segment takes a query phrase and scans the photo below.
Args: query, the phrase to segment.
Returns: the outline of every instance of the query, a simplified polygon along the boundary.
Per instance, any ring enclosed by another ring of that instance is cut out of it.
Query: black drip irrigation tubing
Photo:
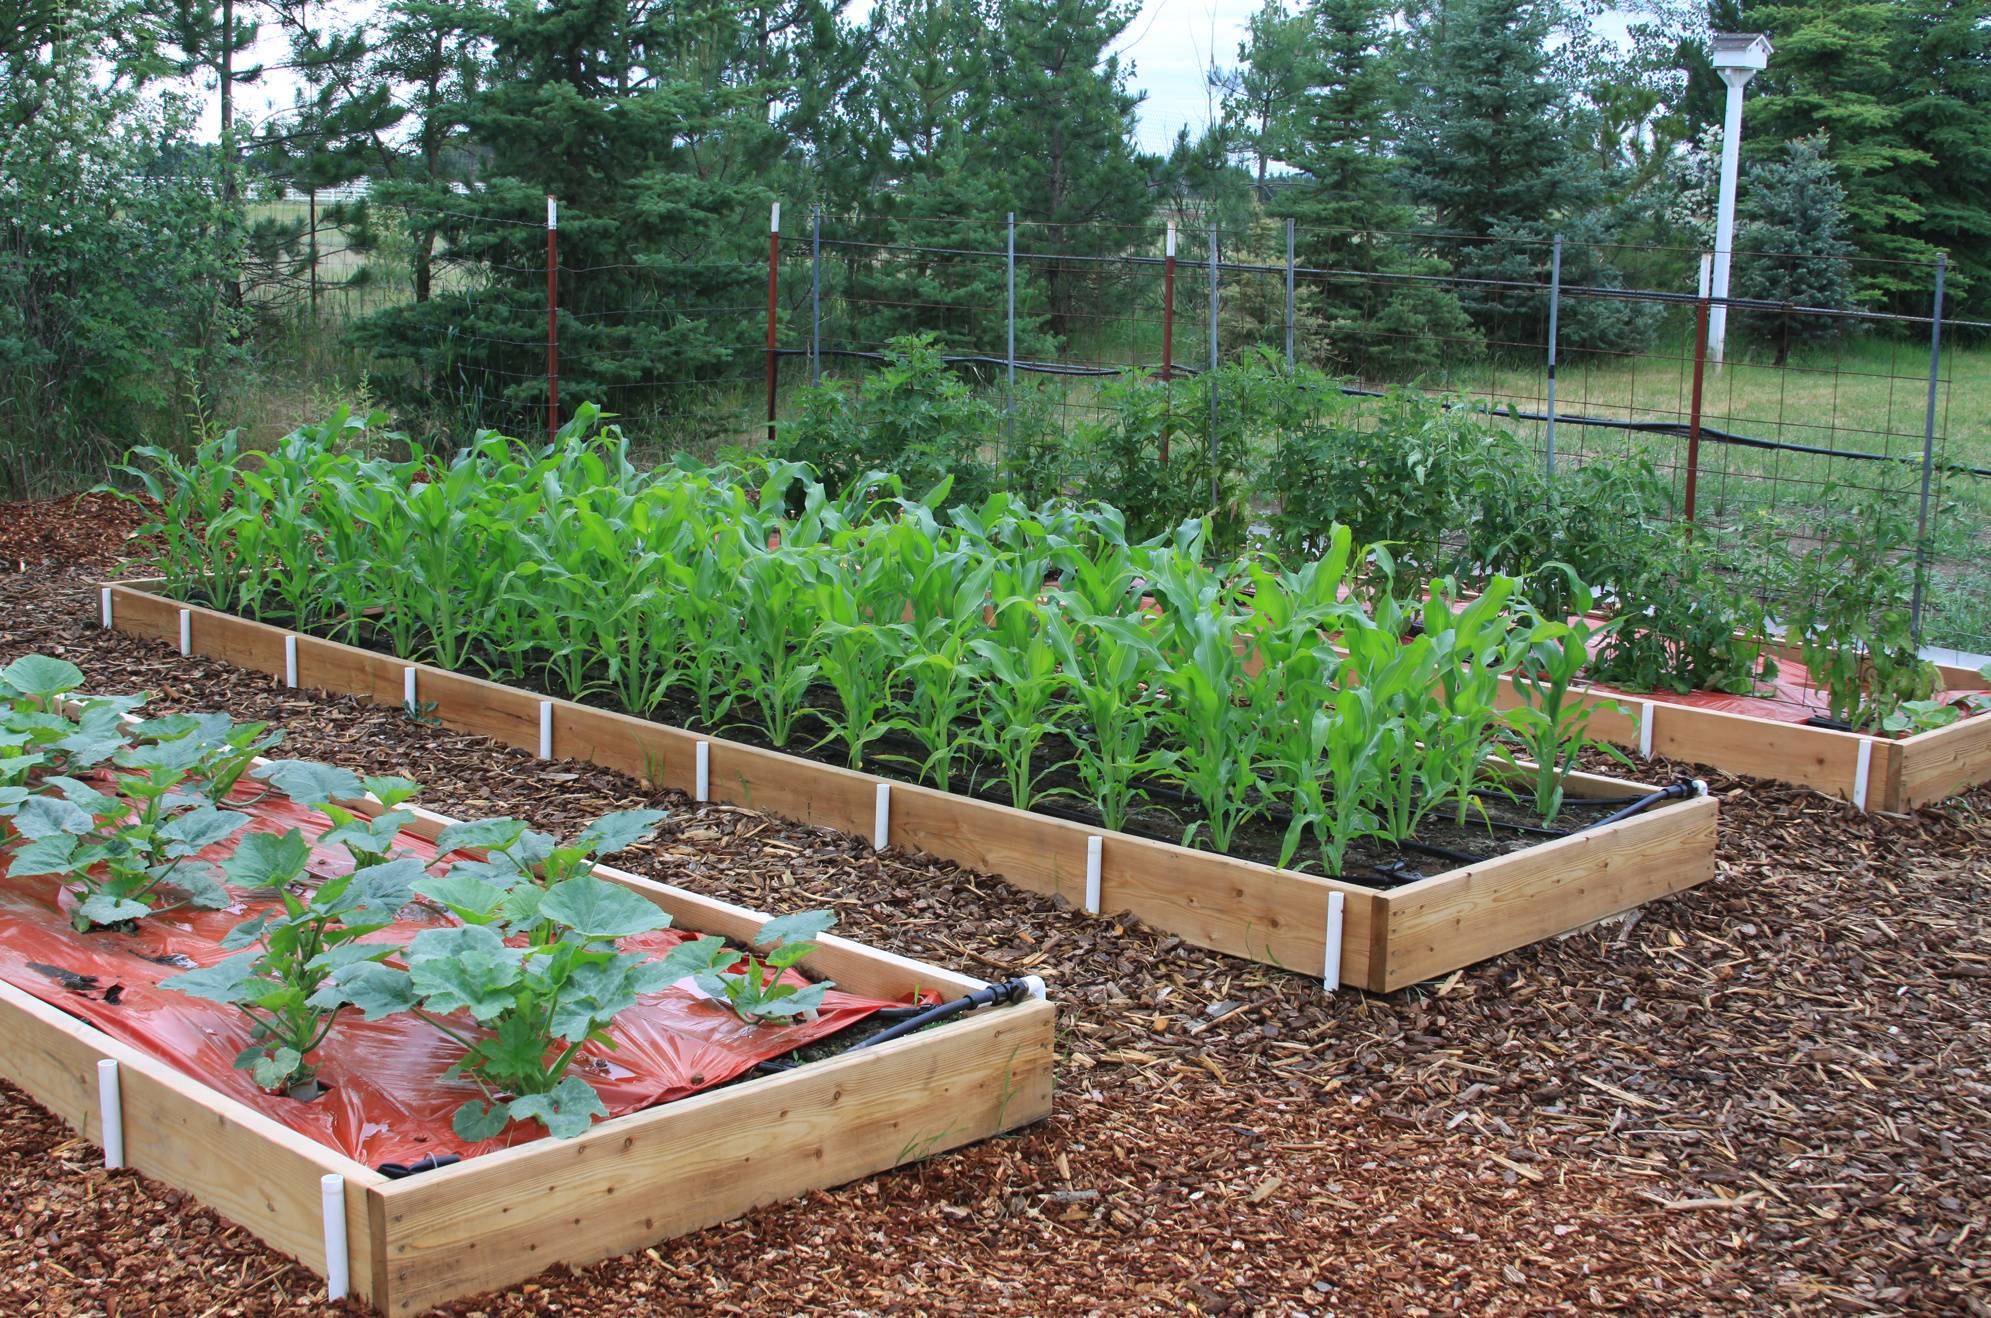
[[[843,1052],[848,1053],[900,1038],[971,1010],[1045,998],[1046,990],[1042,978],[1033,975],[991,984],[961,997],[930,1006],[885,1008],[864,1019],[868,1020],[887,1019],[893,1023],[853,1044]],[[757,1074],[777,1074],[795,1069],[803,1063],[778,1059],[758,1063],[754,1069]],[[865,1022],[860,1021],[847,1028],[853,1029]]]

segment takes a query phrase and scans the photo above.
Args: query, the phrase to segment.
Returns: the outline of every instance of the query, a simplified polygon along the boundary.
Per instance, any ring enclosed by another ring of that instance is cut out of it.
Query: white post
[[[106,1170],[116,1170],[124,1167],[124,1150],[118,1063],[114,1059],[105,1058],[98,1061],[97,1068],[104,1163]]]
[[[707,803],[710,799],[710,741],[700,740],[695,744],[695,773],[694,800],[699,803]]]
[[[1723,302],[1729,295],[1743,105],[1743,91],[1756,70],[1745,68],[1724,68],[1719,71],[1728,88],[1722,145],[1712,288],[1713,305],[1709,313],[1709,360],[1718,367],[1723,361],[1727,309]]]
[[[1103,838],[1098,835],[1091,835],[1087,837],[1084,907],[1086,913],[1096,916],[1101,912],[1102,864]]]
[[[873,836],[874,850],[882,852],[887,847],[889,838],[890,794],[890,784],[881,781],[876,787]]]
[[[1853,791],[1853,804],[1863,812],[1868,808],[1867,804],[1873,743],[1872,739],[1863,735],[1860,739],[1857,754],[1856,770]]]
[[[329,1301],[344,1299],[349,1291],[349,1265],[343,1176],[333,1173],[321,1175],[321,1202],[326,1263],[325,1272]]]
[[[113,615],[112,592],[109,586],[101,588],[101,625],[103,629],[111,629],[113,625]]]
[[[417,708],[416,669],[412,666],[404,668],[404,681],[403,686],[404,704],[411,712]]]
[[[548,760],[553,758],[554,712],[552,700],[544,700],[539,703],[539,744],[538,749],[539,759]]]
[[[187,658],[191,653],[191,615],[189,609],[179,609],[178,614],[178,627],[179,649],[182,656]]]
[[[1639,739],[1639,753],[1642,758],[1651,758],[1653,742],[1654,703],[1650,701],[1641,702],[1638,733]]]
[[[294,689],[299,686],[298,669],[298,637],[293,634],[287,634],[284,639],[285,682],[287,687]]]
[[[1336,891],[1329,894],[1326,928],[1323,985],[1326,992],[1333,993],[1341,987],[1341,970],[1345,904],[1345,894]]]

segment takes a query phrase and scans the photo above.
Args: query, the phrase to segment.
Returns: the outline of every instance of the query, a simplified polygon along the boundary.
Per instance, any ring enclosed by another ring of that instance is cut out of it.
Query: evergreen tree
[[[1565,251],[1565,282],[1575,283],[1574,268],[1585,269],[1583,282],[1609,286],[1617,277],[1599,243],[1609,240],[1616,215],[1605,208],[1604,177],[1595,156],[1580,147],[1566,84],[1549,76],[1547,45],[1556,11],[1550,0],[1449,0],[1413,31],[1411,55],[1429,79],[1413,107],[1403,147],[1402,185],[1434,229],[1445,235],[1439,249],[1463,280],[1548,282],[1552,236],[1557,232],[1583,239]],[[1547,299],[1532,289],[1514,290],[1495,283],[1461,283],[1459,298],[1490,339],[1518,346],[1540,344],[1546,333]],[[1613,301],[1567,298],[1562,305],[1562,340],[1572,350],[1632,347],[1646,323]]]
[[[1310,27],[1305,91],[1287,119],[1285,152],[1305,180],[1280,197],[1273,209],[1295,218],[1297,257],[1310,268],[1414,277],[1384,280],[1329,276],[1309,281],[1317,296],[1320,333],[1308,355],[1319,364],[1360,376],[1405,378],[1428,373],[1477,337],[1455,294],[1422,278],[1445,272],[1444,263],[1421,251],[1407,235],[1416,215],[1396,190],[1388,138],[1397,81],[1389,30],[1393,6],[1385,0],[1314,0],[1307,12]]]
[[[1898,7],[1896,51],[1892,58],[1900,106],[1899,129],[1923,158],[1902,164],[1895,175],[1904,195],[1920,213],[1904,227],[1911,239],[1950,252],[1949,305],[1956,315],[1981,318],[1991,314],[1991,3],[1986,0],[1922,0]],[[1908,288],[1891,300],[1897,309],[1926,315],[1928,289]]]
[[[479,85],[487,53],[481,31],[469,26],[465,6],[452,0],[388,0],[371,49],[367,77],[372,84],[390,88],[406,112],[392,145],[382,144],[373,165],[371,197],[406,214],[409,276],[415,302],[427,302],[432,292],[440,213],[455,207],[454,188],[470,179],[470,153],[464,125],[467,107]]]
[[[1809,137],[1787,144],[1783,159],[1753,164],[1744,176],[1739,192],[1733,292],[1739,297],[1785,303],[1794,307],[1848,309],[1855,296],[1844,189],[1838,182],[1823,139]],[[1775,342],[1777,366],[1785,364],[1793,341],[1816,342],[1839,337],[1846,323],[1836,318],[1752,311],[1739,314],[1746,333]]]
[[[1867,298],[1919,297],[1926,306],[1928,275],[1904,263],[1933,260],[1936,248],[1918,233],[1924,209],[1911,193],[1911,171],[1945,167],[1911,137],[1904,121],[1904,78],[1896,62],[1902,47],[1901,16],[1916,5],[1877,0],[1780,0],[1748,7],[1747,20],[1769,31],[1777,52],[1752,84],[1743,148],[1746,156],[1765,159],[1782,155],[1786,142],[1825,134],[1829,158],[1845,191],[1845,209],[1862,255],[1880,259],[1861,268],[1862,291]]]
[[[474,273],[424,303],[388,309],[359,326],[360,337],[401,368],[376,380],[388,397],[407,404],[438,398],[457,404],[461,415],[531,433],[545,413],[545,195],[560,201],[560,336],[565,349],[562,398],[594,400],[619,413],[680,404],[691,388],[731,374],[736,357],[751,350],[760,325],[733,310],[753,303],[762,277],[768,192],[757,176],[774,162],[762,86],[716,86],[699,64],[701,37],[666,12],[610,0],[579,0],[546,9],[520,1],[499,12],[467,15],[468,36],[491,42],[492,74],[463,110],[484,180],[433,218],[441,245]]]
[[[1110,51],[1138,11],[1120,0],[995,0],[989,93],[972,126],[975,151],[984,168],[997,177],[1015,212],[1041,225],[1030,232],[1033,249],[1056,257],[1119,251],[1146,243],[1138,229],[1146,228],[1150,202],[1149,180],[1156,162],[1142,158],[1133,146],[1139,97],[1127,88],[1128,72]],[[1046,279],[1051,331],[1067,339],[1077,327],[1080,308],[1097,289],[1093,271],[1053,259]]]
[[[1267,0],[1248,22],[1246,38],[1238,48],[1239,65],[1227,71],[1211,71],[1210,84],[1221,96],[1223,123],[1232,143],[1250,154],[1254,181],[1261,201],[1265,199],[1269,161],[1285,158],[1291,147],[1288,119],[1305,95],[1311,23],[1307,12],[1289,13],[1282,0]]]
[[[901,336],[926,333],[943,352],[998,356],[1006,350],[1006,274],[1001,260],[952,252],[1000,253],[1006,241],[1006,214],[1016,204],[1003,178],[973,141],[991,95],[989,13],[981,0],[882,0],[869,14],[870,53],[862,90],[853,102],[864,123],[853,143],[865,162],[845,213],[832,213],[832,232],[880,245],[852,252],[829,272],[842,314],[825,332],[851,345],[873,351]],[[1051,347],[1041,334],[1041,293],[1027,265],[1018,271],[1018,351],[1023,357],[1047,353]]]

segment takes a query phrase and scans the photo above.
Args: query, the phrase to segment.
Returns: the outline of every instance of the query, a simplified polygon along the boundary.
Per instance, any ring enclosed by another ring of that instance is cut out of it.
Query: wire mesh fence
[[[1921,561],[1914,622],[1923,641],[1971,652],[1991,652],[1991,399],[1981,323],[1943,319],[1939,266],[1872,269],[1843,257],[1842,283],[1926,284],[1923,314],[1805,305],[1745,293],[1791,286],[1790,269],[1815,257],[1738,251],[1730,298],[1709,296],[1701,251],[1575,242],[1558,236],[1319,230],[1264,215],[1229,222],[1187,211],[1135,225],[1059,224],[1003,215],[782,214],[742,214],[727,250],[631,251],[611,261],[571,254],[540,218],[343,202],[306,219],[311,233],[254,285],[260,304],[306,334],[355,345],[371,372],[427,399],[437,433],[486,427],[532,435],[585,399],[618,414],[637,443],[708,454],[767,441],[814,384],[849,384],[875,370],[902,335],[929,335],[955,370],[998,409],[1072,436],[1110,409],[1113,383],[1132,375],[1183,382],[1242,357],[1324,371],[1356,398],[1407,389],[1482,412],[1526,442],[1546,473],[1637,458],[1671,486],[1673,513],[1711,541],[1744,534],[1763,513],[1799,526],[1852,497],[1886,507]],[[455,312],[419,351],[382,329],[413,304],[443,298]],[[1208,414],[1171,419],[1174,444],[1213,443],[1229,402],[1214,388],[1201,396]],[[568,216],[564,226],[613,224],[607,217]]]

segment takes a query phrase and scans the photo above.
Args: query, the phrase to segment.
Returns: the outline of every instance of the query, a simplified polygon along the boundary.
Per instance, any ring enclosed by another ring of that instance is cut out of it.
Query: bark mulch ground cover
[[[214,708],[284,726],[290,753],[408,774],[428,785],[420,801],[450,814],[509,812],[557,828],[615,806],[658,801],[674,811],[657,842],[617,863],[677,884],[774,910],[830,905],[848,935],[981,976],[1041,973],[1062,1005],[1057,1114],[1036,1128],[504,1293],[452,1306],[455,1315],[1332,1313],[1765,1312],[1991,1314],[1991,944],[1982,910],[1991,885],[1991,791],[1909,818],[1868,817],[1809,793],[1726,779],[1719,879],[1672,900],[1392,996],[1323,995],[1314,983],[1196,949],[1132,924],[1096,921],[959,868],[735,808],[703,808],[585,764],[553,763],[414,722],[398,711],[283,690],[268,679],[96,629],[91,581],[131,520],[0,505],[0,543],[54,546],[62,565],[0,577],[0,655],[42,650],[77,661],[98,689],[151,690],[161,708]],[[100,1167],[97,1153],[15,1091],[0,1084],[0,1312],[56,1315],[258,1315],[322,1310],[317,1280],[170,1190]]]

